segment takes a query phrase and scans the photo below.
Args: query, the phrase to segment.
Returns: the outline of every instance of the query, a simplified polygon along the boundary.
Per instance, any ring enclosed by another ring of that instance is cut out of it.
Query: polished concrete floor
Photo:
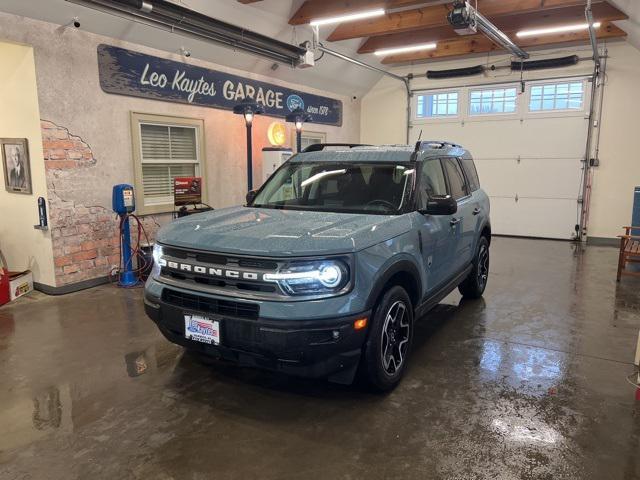
[[[0,309],[0,479],[14,479],[339,479],[415,478],[420,479],[640,479],[640,403],[634,400],[634,389],[624,378],[635,370],[632,364],[640,322],[640,282],[632,278],[615,285],[616,249],[604,247],[579,248],[569,243],[503,238],[494,239],[490,283],[483,301],[464,302],[454,293],[418,324],[410,368],[402,384],[388,396],[369,393],[363,389],[297,379],[246,369],[204,366],[163,339],[143,313],[140,290],[121,290],[108,286],[62,297],[35,294]]]

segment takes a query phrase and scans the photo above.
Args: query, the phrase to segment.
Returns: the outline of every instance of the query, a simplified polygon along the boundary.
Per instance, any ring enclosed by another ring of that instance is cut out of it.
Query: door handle
[[[473,215],[477,215],[481,212],[481,208],[480,207],[476,207],[473,211]]]
[[[450,225],[453,226],[454,226],[459,223],[463,219],[461,218],[452,218],[450,221]]]

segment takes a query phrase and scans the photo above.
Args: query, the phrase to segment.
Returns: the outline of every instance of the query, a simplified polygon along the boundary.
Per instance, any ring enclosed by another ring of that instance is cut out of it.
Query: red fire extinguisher
[[[8,267],[6,260],[0,249],[0,305],[7,304],[10,300],[10,283]]]

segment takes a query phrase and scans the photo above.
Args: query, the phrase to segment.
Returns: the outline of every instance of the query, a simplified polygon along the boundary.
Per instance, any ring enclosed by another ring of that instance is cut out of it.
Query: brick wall
[[[82,205],[73,200],[72,190],[78,187],[78,178],[84,179],[91,184],[97,184],[101,188],[111,189],[111,185],[102,185],[98,182],[90,182],[91,178],[99,174],[96,168],[98,161],[94,156],[90,146],[78,136],[72,134],[66,128],[42,119],[41,124],[48,193],[50,224],[53,246],[56,285],[60,286],[109,275],[113,265],[119,265],[119,220],[109,206],[97,205]],[[158,227],[153,216],[143,218],[144,226],[152,242]],[[132,241],[136,237],[132,227]]]

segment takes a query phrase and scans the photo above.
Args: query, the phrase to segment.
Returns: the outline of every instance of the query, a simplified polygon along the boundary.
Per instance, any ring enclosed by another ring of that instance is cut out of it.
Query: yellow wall
[[[33,194],[29,195],[10,193],[5,190],[3,180],[0,186],[0,246],[12,270],[32,269],[34,281],[51,286],[55,286],[52,245],[49,232],[36,231],[32,226],[38,223],[37,200],[38,196],[47,197],[44,161],[43,155],[34,58],[32,47],[9,43],[0,42],[0,138],[28,138]]]

